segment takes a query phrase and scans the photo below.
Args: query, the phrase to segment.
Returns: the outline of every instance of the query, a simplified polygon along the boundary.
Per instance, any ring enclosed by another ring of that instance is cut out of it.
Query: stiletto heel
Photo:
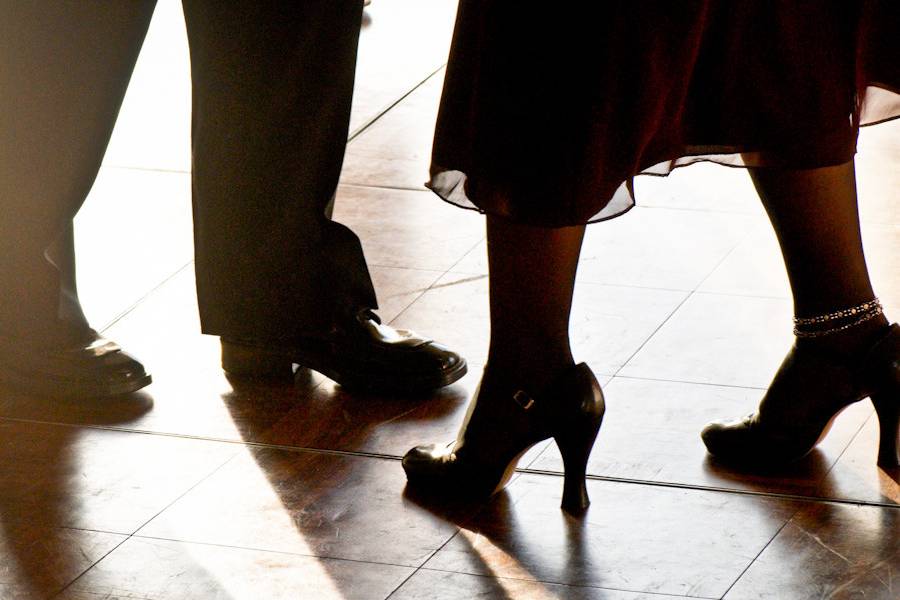
[[[900,466],[900,386],[894,390],[872,395],[871,400],[876,412],[879,423],[879,447],[877,463],[880,467],[891,468]]]
[[[603,394],[597,381],[590,369],[582,363],[565,372],[539,396],[532,396],[522,391],[507,395],[510,401],[499,399],[478,407],[478,402],[493,392],[482,388],[477,392],[458,440],[450,444],[418,446],[405,455],[402,463],[410,485],[449,496],[487,497],[503,488],[510,478],[520,457],[533,445],[548,438],[554,438],[563,457],[565,473],[562,509],[575,514],[586,509],[589,503],[585,482],[587,460],[601,423],[605,409]]]
[[[899,466],[898,439],[900,423],[900,325],[894,324],[887,328],[885,335],[857,360],[840,359],[824,354],[807,345],[795,344],[776,374],[756,413],[741,420],[707,425],[701,435],[710,453],[723,460],[745,465],[772,466],[797,460],[808,454],[823,437],[835,416],[848,406],[867,397],[871,399],[878,415],[880,427],[880,440],[878,462],[880,466]]]

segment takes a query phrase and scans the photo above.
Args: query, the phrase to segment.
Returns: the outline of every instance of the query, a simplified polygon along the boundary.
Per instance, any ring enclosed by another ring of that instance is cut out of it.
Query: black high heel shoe
[[[708,424],[700,435],[712,455],[725,461],[743,465],[768,466],[783,464],[801,459],[824,438],[836,416],[846,407],[867,397],[871,399],[876,411],[880,427],[878,465],[887,468],[900,466],[900,326],[893,324],[888,328],[887,333],[864,354],[861,360],[852,362],[825,355],[806,345],[795,344],[777,372],[756,413],[738,421]]]
[[[455,497],[488,497],[502,489],[509,481],[521,456],[536,443],[553,437],[563,457],[565,472],[562,508],[571,513],[582,512],[589,504],[585,482],[587,461],[605,411],[604,398],[598,382],[588,366],[582,363],[566,371],[539,396],[533,397],[522,391],[507,395],[509,400],[484,400],[499,392],[484,387],[480,388],[473,399],[459,438],[450,444],[419,446],[406,453],[402,463],[410,486]]]

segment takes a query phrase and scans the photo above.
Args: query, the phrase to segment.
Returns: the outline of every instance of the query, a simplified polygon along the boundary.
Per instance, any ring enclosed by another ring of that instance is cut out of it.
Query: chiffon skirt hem
[[[818,168],[846,163],[854,157],[859,128],[900,118],[900,4],[889,0],[859,0],[852,2],[798,0],[736,4],[713,0],[695,0],[685,3],[651,3],[654,10],[646,10],[642,1],[585,4],[579,19],[550,9],[536,16],[535,11],[503,12],[504,2],[461,1],[435,134],[429,188],[450,204],[530,225],[560,227],[603,221],[623,214],[635,205],[633,177],[640,175],[666,175],[677,168],[704,161],[734,167]]]

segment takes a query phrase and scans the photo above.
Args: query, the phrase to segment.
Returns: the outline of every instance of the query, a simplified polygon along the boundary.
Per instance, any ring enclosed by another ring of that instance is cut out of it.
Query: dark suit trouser
[[[270,341],[327,330],[338,316],[353,309],[377,305],[358,238],[347,228],[330,220],[330,207],[342,163],[347,134],[362,3],[358,0],[253,1],[184,0],[193,79],[192,170],[197,287],[203,332],[242,339]],[[48,2],[0,1],[0,333],[13,337],[52,334],[60,319],[83,322],[74,287],[71,222],[93,185],[156,1],[56,0]]]

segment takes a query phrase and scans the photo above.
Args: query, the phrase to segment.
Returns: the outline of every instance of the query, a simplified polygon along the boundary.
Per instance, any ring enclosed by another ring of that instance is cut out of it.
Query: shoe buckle
[[[513,399],[522,409],[526,411],[531,409],[534,405],[534,401],[525,391],[519,390],[513,395]]]

